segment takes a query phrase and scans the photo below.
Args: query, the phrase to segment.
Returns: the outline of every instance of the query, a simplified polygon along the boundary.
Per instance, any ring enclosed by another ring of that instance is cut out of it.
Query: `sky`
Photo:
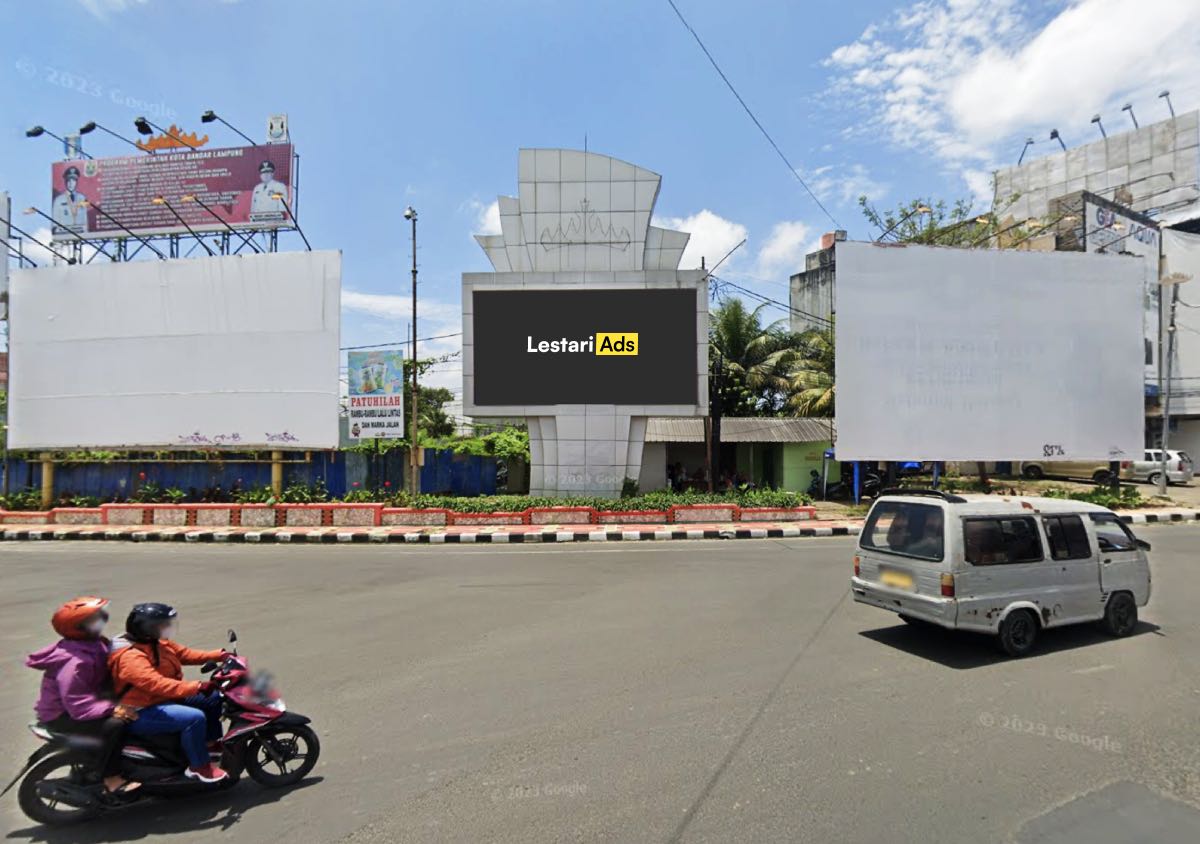
[[[667,0],[537,0],[410,2],[275,0],[13,0],[0,5],[0,189],[12,194],[14,208],[50,206],[49,164],[62,153],[55,141],[23,135],[35,123],[64,135],[91,119],[130,136],[136,116],[211,135],[210,147],[239,145],[236,134],[198,119],[209,108],[255,139],[264,139],[267,115],[285,111],[301,162],[299,220],[313,247],[343,250],[343,346],[385,343],[406,338],[410,316],[410,242],[404,207],[418,209],[419,338],[460,332],[460,273],[491,270],[471,234],[498,231],[495,196],[516,194],[517,149],[526,147],[588,147],[663,174],[655,222],[694,234],[682,267],[711,264],[744,238],[747,242],[722,266],[721,276],[778,300],[823,232],[843,227],[854,240],[875,236],[856,205],[861,194],[882,208],[920,197],[973,200],[980,211],[990,208],[992,170],[1015,162],[1027,136],[1036,139],[1028,158],[1057,149],[1048,132],[1057,127],[1069,146],[1097,138],[1090,116],[1099,112],[1110,130],[1127,125],[1126,101],[1144,124],[1168,116],[1159,92],[1168,88],[1177,113],[1200,106],[1200,3],[1191,0],[925,0],[921,2],[796,0],[674,0],[676,4],[793,168],[791,173],[719,77]],[[461,363],[438,363],[427,382],[461,392]],[[93,132],[85,146],[95,156],[125,154],[120,141]],[[460,340],[454,335],[420,345],[422,355],[454,355]],[[280,248],[303,248],[294,234]]]

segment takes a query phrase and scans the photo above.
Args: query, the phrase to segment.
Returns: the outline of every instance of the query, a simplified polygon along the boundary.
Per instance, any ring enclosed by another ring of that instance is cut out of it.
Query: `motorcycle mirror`
[[[228,635],[228,641],[231,643],[237,643],[237,637],[236,632],[232,629],[228,629],[227,633]]]

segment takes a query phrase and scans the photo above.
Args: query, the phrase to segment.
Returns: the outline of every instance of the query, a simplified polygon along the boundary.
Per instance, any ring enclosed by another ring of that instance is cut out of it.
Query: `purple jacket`
[[[106,717],[113,711],[114,703],[103,696],[108,682],[107,657],[110,649],[107,640],[77,640],[63,639],[28,656],[25,664],[44,673],[35,712],[38,722],[49,722],[65,713],[75,720],[93,720]]]

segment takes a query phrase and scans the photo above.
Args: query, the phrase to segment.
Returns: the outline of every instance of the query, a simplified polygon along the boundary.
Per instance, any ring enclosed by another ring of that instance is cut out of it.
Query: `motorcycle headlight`
[[[277,699],[267,704],[269,708],[281,712],[286,711],[286,705],[283,699]]]

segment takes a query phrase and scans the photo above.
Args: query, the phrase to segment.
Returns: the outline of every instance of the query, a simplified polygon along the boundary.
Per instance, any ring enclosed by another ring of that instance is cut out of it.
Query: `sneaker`
[[[227,778],[228,774],[222,768],[210,763],[199,767],[189,766],[184,772],[185,777],[207,783],[214,783],[219,782]]]

